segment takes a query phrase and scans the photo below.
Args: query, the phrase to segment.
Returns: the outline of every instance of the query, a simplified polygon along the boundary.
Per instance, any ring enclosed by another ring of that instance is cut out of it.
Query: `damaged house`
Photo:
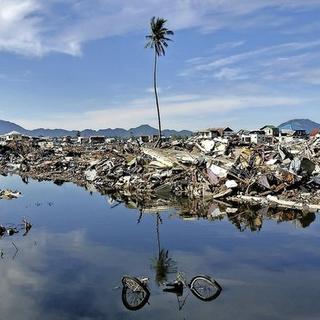
[[[245,130],[240,130],[242,131],[237,134],[240,136],[240,141],[244,144],[262,144],[266,142],[266,136],[264,131],[260,130],[249,131]]]
[[[31,138],[27,136],[15,131],[11,131],[13,132],[10,132],[1,136],[0,137],[0,141],[2,142],[19,141],[25,141],[30,139]]]
[[[260,129],[260,130],[265,132],[265,136],[268,137],[278,137],[279,135],[279,128],[276,127],[272,125],[267,125],[261,128]]]
[[[89,138],[89,144],[101,144],[105,143],[105,137],[103,136],[92,136],[90,137]]]
[[[304,140],[308,138],[308,134],[307,134],[306,130],[298,130],[282,129],[279,136],[280,141],[285,142],[291,142],[295,140],[299,140],[303,139]]]
[[[260,130],[254,130],[256,131],[251,131],[250,134],[251,139],[251,143],[256,144],[261,144],[265,143],[266,139],[266,136],[264,131]]]
[[[196,134],[197,138],[202,139],[213,139],[218,137],[222,137],[227,138],[233,136],[234,132],[230,127],[226,127],[224,128],[210,128],[199,131]]]

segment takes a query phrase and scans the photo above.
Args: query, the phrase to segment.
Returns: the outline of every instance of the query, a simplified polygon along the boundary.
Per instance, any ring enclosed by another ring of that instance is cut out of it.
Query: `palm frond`
[[[155,49],[156,53],[158,56],[165,55],[165,50],[168,46],[167,42],[173,40],[168,37],[170,35],[174,35],[174,32],[164,27],[167,21],[166,19],[158,17],[159,18],[153,17],[152,17],[150,21],[150,29],[151,33],[150,34],[146,36],[147,42],[148,41],[145,46],[145,48],[150,48]]]

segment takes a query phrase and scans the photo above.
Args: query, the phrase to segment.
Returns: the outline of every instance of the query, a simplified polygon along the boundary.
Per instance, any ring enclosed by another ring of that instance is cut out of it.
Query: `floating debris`
[[[15,199],[21,197],[21,192],[17,191],[7,190],[0,190],[0,199],[4,199],[8,200]]]

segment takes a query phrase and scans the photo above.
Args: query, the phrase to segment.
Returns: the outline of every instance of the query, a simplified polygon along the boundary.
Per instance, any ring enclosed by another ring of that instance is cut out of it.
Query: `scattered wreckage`
[[[0,147],[0,169],[2,173],[15,173],[27,180],[29,176],[41,180],[52,180],[56,183],[72,182],[85,187],[91,191],[96,190],[103,194],[112,194],[117,199],[142,205],[147,202],[177,198],[196,199],[203,201],[220,201],[238,204],[246,203],[255,205],[295,209],[310,212],[320,211],[320,137],[317,136],[310,140],[295,140],[289,143],[267,143],[262,145],[242,146],[240,141],[223,138],[216,138],[212,140],[200,140],[194,137],[188,139],[163,143],[162,148],[154,148],[146,144],[141,145],[138,141],[111,142],[107,144],[92,146],[65,144],[46,149],[27,141],[14,141]]]

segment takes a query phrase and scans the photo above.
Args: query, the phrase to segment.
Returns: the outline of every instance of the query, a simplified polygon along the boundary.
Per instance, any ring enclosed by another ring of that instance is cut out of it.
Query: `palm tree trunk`
[[[159,102],[157,90],[157,53],[155,49],[154,66],[154,90],[156,103],[158,119],[158,139],[155,145],[156,147],[160,145],[161,145],[162,132],[161,127],[161,120],[160,115]]]

